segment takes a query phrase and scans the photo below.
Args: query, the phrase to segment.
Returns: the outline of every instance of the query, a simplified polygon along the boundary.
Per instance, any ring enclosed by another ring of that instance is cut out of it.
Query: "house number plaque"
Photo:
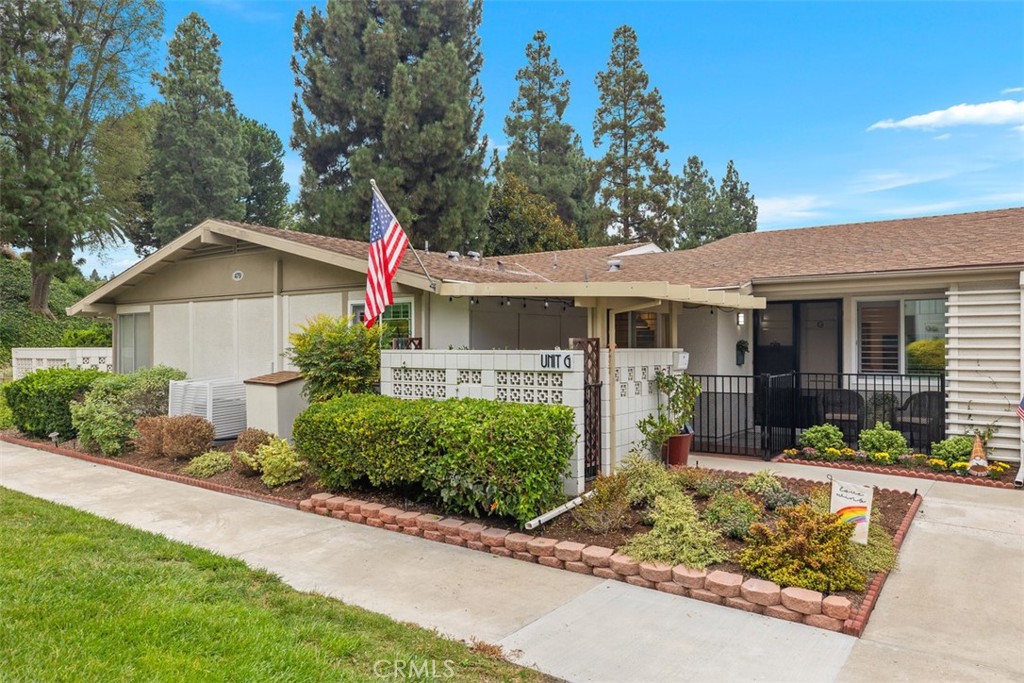
[[[539,355],[541,368],[549,370],[572,370],[572,355],[568,353],[543,353]]]

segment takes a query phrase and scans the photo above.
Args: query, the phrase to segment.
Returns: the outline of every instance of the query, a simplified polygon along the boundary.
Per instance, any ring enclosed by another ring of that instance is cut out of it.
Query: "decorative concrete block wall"
[[[12,349],[13,379],[17,380],[36,370],[51,368],[68,368],[95,369],[107,372],[113,372],[113,352],[111,347],[46,347],[36,348],[20,347]]]
[[[543,351],[467,350],[427,351],[383,351],[381,355],[381,394],[407,399],[428,398],[442,400],[452,398],[477,398],[517,403],[563,405],[573,408],[578,439],[569,477],[565,480],[563,488],[567,495],[578,495],[584,491],[583,410],[584,379],[582,351]]]
[[[616,461],[621,461],[633,446],[644,439],[637,427],[639,421],[658,410],[659,393],[654,382],[657,371],[673,371],[677,349],[616,349],[613,356],[615,367],[610,366],[612,354],[606,349],[601,349],[602,410],[602,441],[607,456],[611,443],[615,444]],[[611,467],[610,458],[603,457],[603,470],[607,473]],[[612,423],[613,403],[615,415],[614,427],[616,433],[612,434]]]

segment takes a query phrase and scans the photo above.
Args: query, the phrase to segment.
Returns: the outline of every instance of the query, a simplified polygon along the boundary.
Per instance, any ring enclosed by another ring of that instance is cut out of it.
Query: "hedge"
[[[69,368],[52,368],[33,372],[3,387],[4,397],[11,411],[14,424],[24,434],[45,438],[52,432],[58,432],[62,441],[70,440],[77,434],[72,424],[70,408],[71,401],[80,399],[98,379],[106,374],[97,370]]]
[[[337,491],[364,477],[374,486],[418,485],[444,509],[453,512],[506,515],[522,523],[562,502],[561,483],[567,473],[577,438],[573,423],[573,411],[569,407],[504,403],[476,399],[404,400],[386,396],[353,394],[310,406],[297,419],[292,430],[296,447],[328,488]]]

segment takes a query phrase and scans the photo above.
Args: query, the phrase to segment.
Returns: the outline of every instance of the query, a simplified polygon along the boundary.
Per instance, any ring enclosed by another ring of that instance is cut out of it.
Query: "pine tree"
[[[717,222],[718,232],[714,239],[742,232],[756,232],[758,210],[754,196],[750,194],[749,184],[741,180],[732,160],[730,160],[718,192],[716,212],[718,216]]]
[[[585,235],[588,230],[587,224],[593,213],[593,192],[589,188],[590,163],[583,150],[580,138],[571,125],[562,120],[569,101],[569,82],[551,52],[545,32],[538,30],[526,48],[527,65],[518,70],[516,78],[519,84],[517,97],[512,103],[504,124],[504,131],[509,143],[507,154],[501,165],[502,172],[515,174],[534,193],[540,194],[555,204],[559,216],[565,224],[578,226],[578,232]]]
[[[101,243],[115,234],[102,203],[95,200],[95,180],[89,164],[97,121],[132,104],[135,96],[131,76],[148,62],[150,47],[162,27],[162,6],[155,0],[84,0],[57,2],[46,0],[0,0],[0,218],[5,242],[29,250],[32,276],[31,311],[53,317],[48,308],[50,285],[61,264],[71,264],[75,248]]]
[[[512,173],[505,173],[500,181],[493,187],[485,222],[488,231],[487,250],[488,255],[505,255],[577,248],[583,246],[575,231],[564,223],[558,215],[554,204],[541,195],[531,192],[525,183]]]
[[[712,240],[717,233],[717,227],[719,203],[714,181],[697,155],[688,157],[687,164],[678,180],[675,208],[677,223],[676,247],[682,249],[692,248]]]
[[[434,248],[463,250],[479,245],[486,236],[478,233],[487,197],[482,173],[487,140],[479,134],[482,121],[482,92],[478,78],[482,62],[478,32],[482,2],[415,0],[359,0],[351,2],[329,2],[325,13],[315,8],[298,14],[295,25],[293,68],[300,91],[293,102],[294,121],[291,142],[304,159],[299,203],[304,230],[359,239],[367,239],[371,178],[375,179],[415,245],[428,240]]]
[[[219,40],[205,21],[194,11],[179,24],[168,46],[169,60],[164,74],[154,74],[153,79],[164,99],[156,125],[152,170],[154,179],[154,232],[160,244],[165,244],[207,218],[240,219],[245,215],[240,199],[246,191],[246,168],[238,122],[231,97],[220,81]]]
[[[620,26],[614,33],[611,53],[606,71],[599,72],[595,80],[599,90],[600,104],[594,118],[594,143],[596,147],[608,146],[604,157],[597,162],[596,174],[599,179],[600,208],[604,215],[604,227],[622,241],[642,240],[652,241],[665,248],[672,247],[673,231],[669,202],[672,180],[667,163],[659,158],[668,148],[659,135],[665,128],[664,108],[658,88],[649,89],[649,78],[640,61],[636,32],[630,26]]]
[[[284,166],[283,162],[284,150],[280,137],[266,125],[242,115],[240,119],[242,139],[247,170],[247,190],[241,198],[245,209],[244,222],[273,227],[280,227],[286,222],[290,209],[287,201],[289,186],[283,179]]]

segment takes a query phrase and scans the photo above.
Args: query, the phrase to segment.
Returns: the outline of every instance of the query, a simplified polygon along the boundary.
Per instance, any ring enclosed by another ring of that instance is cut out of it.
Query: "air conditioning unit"
[[[242,381],[236,378],[209,378],[175,381],[171,381],[169,389],[169,415],[199,415],[214,424],[216,440],[236,438],[246,427],[246,412],[245,387]]]

